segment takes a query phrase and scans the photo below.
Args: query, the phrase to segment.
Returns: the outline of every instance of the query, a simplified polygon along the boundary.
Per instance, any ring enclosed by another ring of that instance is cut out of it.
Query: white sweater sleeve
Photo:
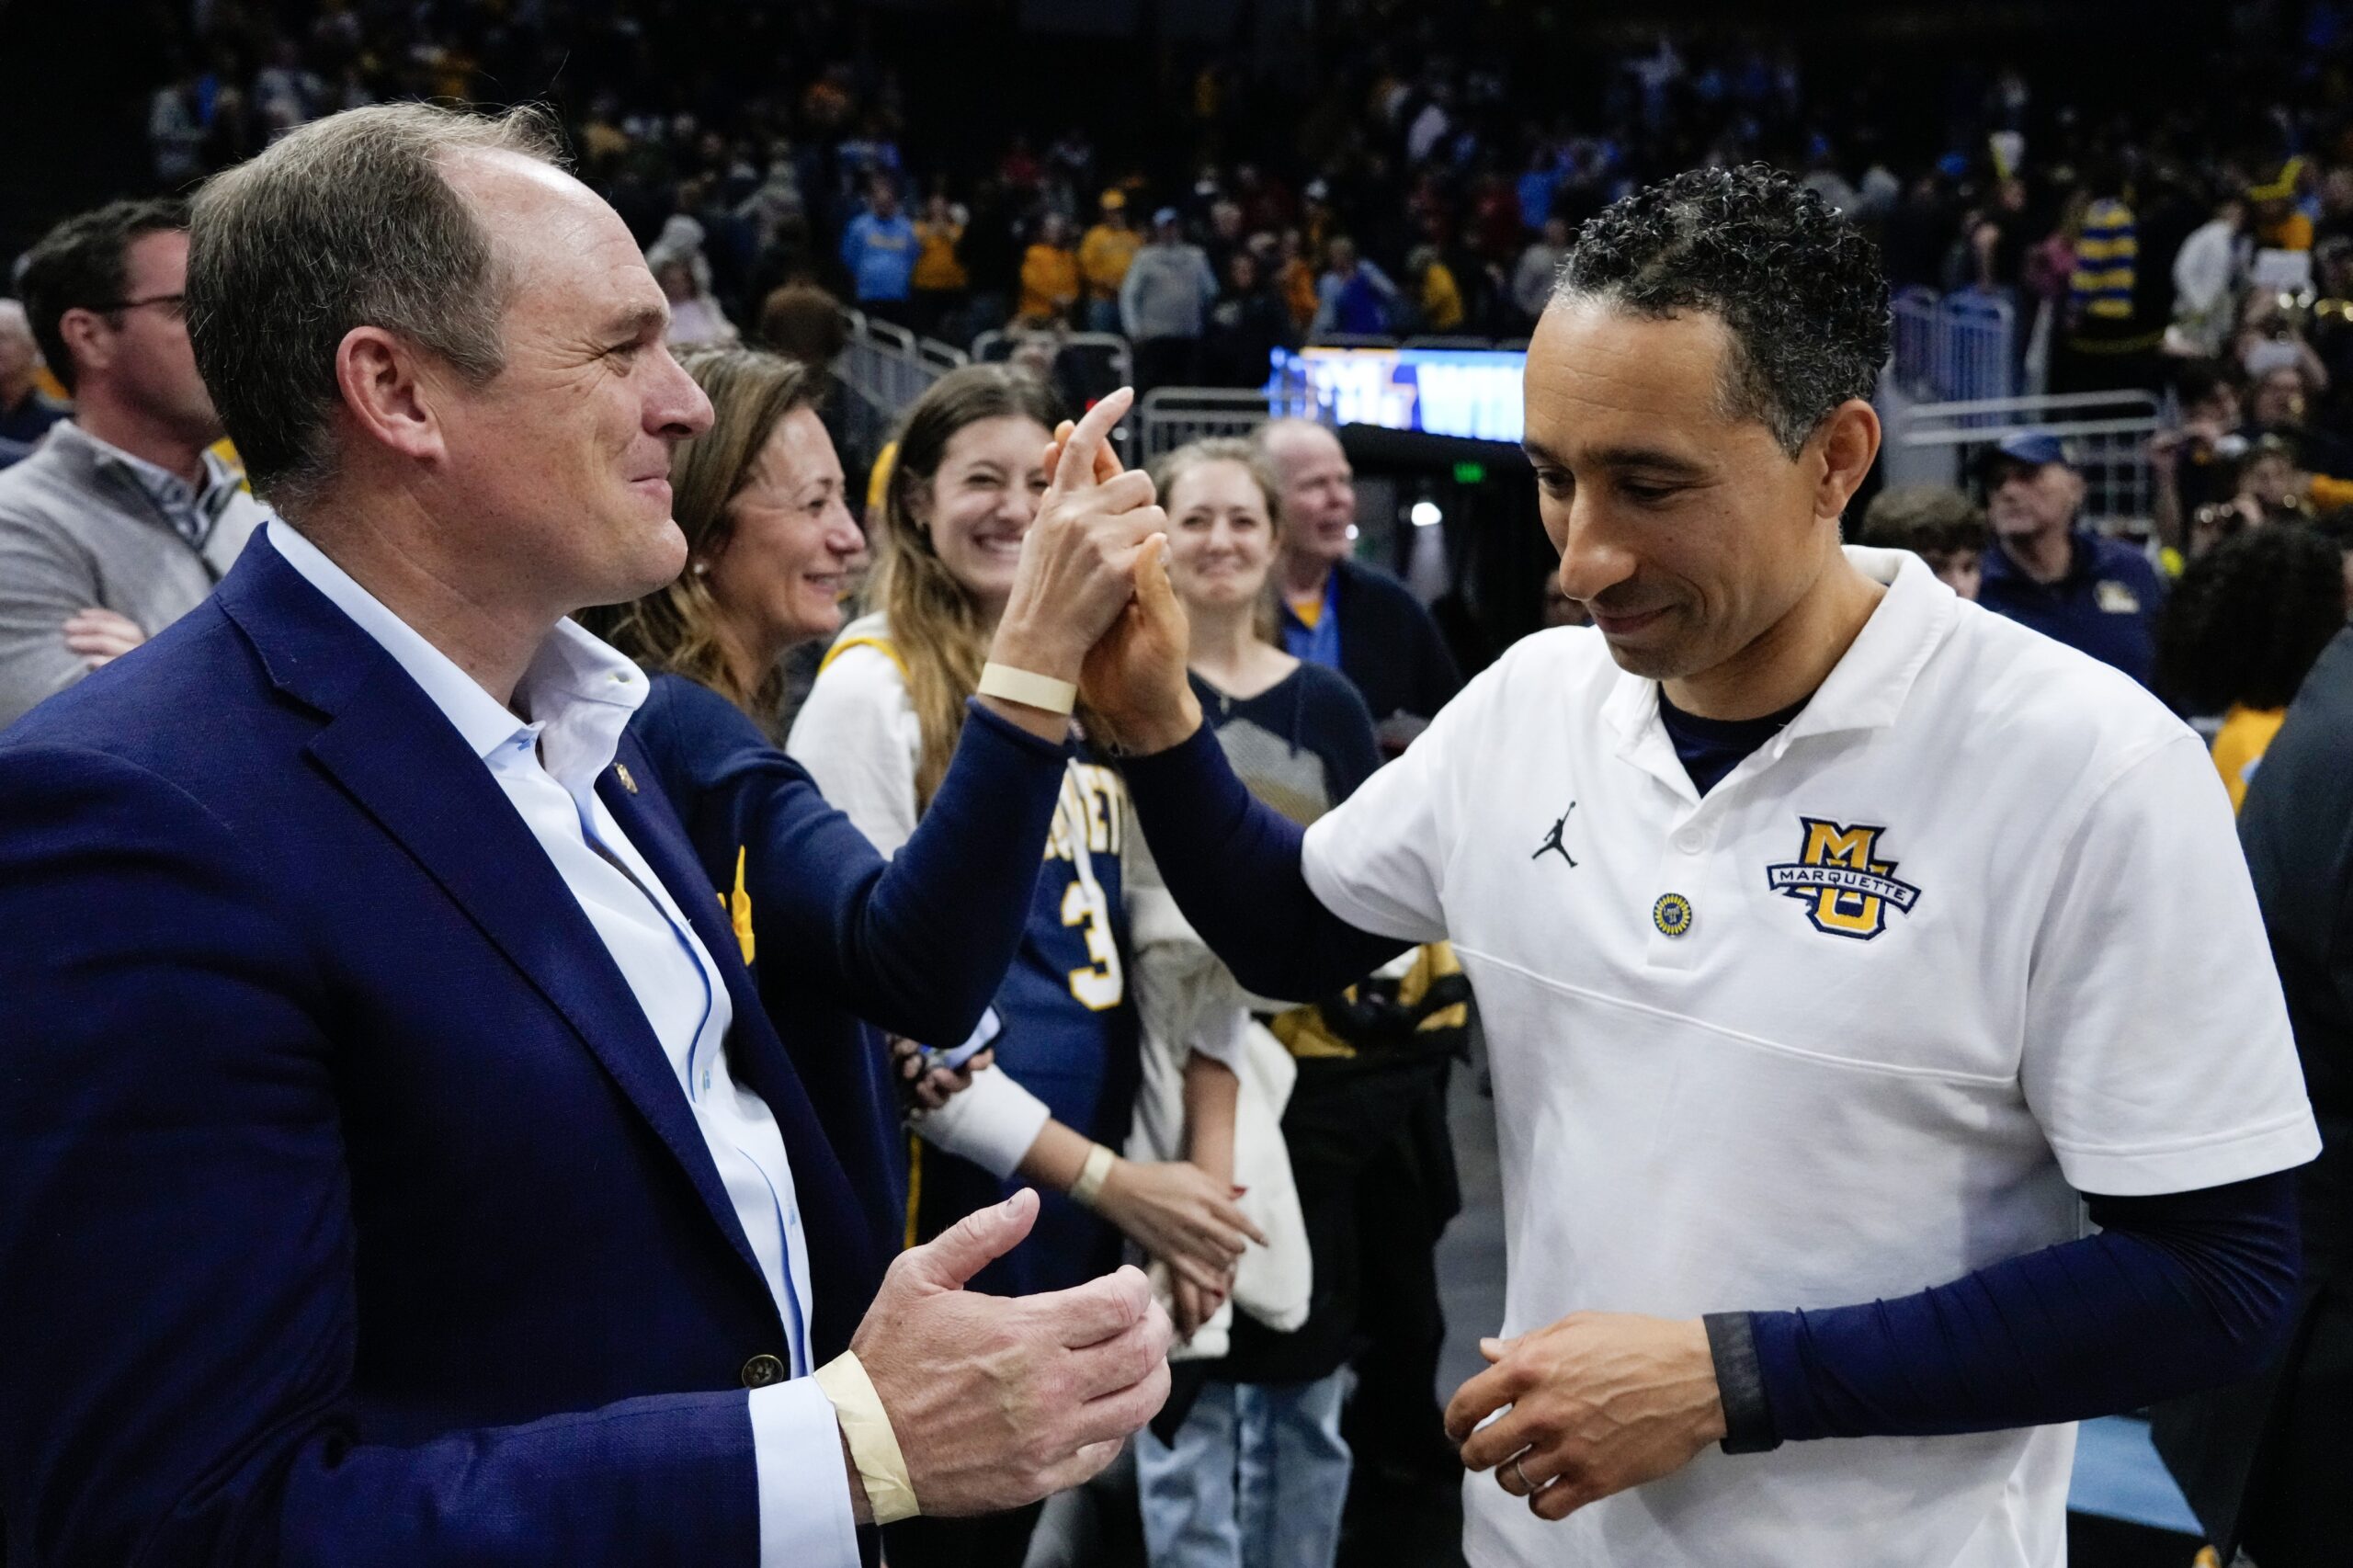
[[[914,771],[920,750],[920,729],[904,677],[894,659],[871,643],[852,642],[823,667],[790,731],[786,752],[810,771],[828,802],[839,810],[888,858],[907,842],[917,823]],[[938,1109],[912,1119],[911,1125],[927,1143],[976,1164],[1002,1179],[1012,1176],[1050,1117],[1047,1106],[1006,1074],[991,1066],[976,1074],[971,1085]],[[845,635],[854,639],[870,629],[854,624]]]
[[[917,821],[915,776],[920,747],[920,728],[900,668],[889,655],[869,643],[846,647],[822,669],[793,724],[786,744],[787,754],[809,770],[827,801],[847,815],[885,858],[892,856],[911,837]]]
[[[917,1116],[911,1124],[926,1143],[979,1165],[1001,1180],[1010,1178],[1051,1117],[1047,1106],[1006,1074],[993,1065],[974,1074],[971,1085],[938,1108]]]

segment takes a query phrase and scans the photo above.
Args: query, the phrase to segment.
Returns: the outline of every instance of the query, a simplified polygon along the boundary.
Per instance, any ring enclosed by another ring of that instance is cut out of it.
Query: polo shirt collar
[[[1920,672],[1959,619],[1959,597],[1912,552],[1849,545],[1844,551],[1851,564],[1889,589],[1859,634],[1798,716],[1761,751],[1768,761],[1778,759],[1793,743],[1806,736],[1888,727],[1894,722]],[[1697,798],[1659,716],[1660,682],[1620,670],[1600,711],[1619,753],[1688,795]]]
[[[201,481],[194,487],[177,474],[98,437],[70,418],[55,426],[50,438],[62,442],[68,450],[78,447],[92,473],[117,473],[138,487],[193,548],[201,549],[221,516],[244,483],[238,471],[209,449],[200,455]]]

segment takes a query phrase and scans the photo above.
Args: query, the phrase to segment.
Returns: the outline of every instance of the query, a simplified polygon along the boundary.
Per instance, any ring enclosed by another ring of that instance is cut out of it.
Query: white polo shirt
[[[2084,1233],[2077,1191],[2134,1196],[2209,1187],[2304,1164],[2319,1147],[2266,939],[2222,789],[2199,739],[2127,676],[1959,598],[1908,553],[1849,550],[1890,592],[1800,717],[1700,799],[1658,718],[1658,684],[1619,670],[1598,633],[1568,628],[1527,638],[1463,690],[1408,752],[1306,834],[1306,880],[1325,906],[1361,927],[1415,942],[1450,937],[1476,989],[1493,1056],[1508,1260],[1506,1335],[1587,1309],[1687,1318],[1715,1311],[1827,1307],[1906,1294]],[[1814,1441],[1738,1459],[1711,1448],[1680,1472],[1546,1524],[1482,1474],[1467,1482],[1466,1551],[1474,1565],[2043,1568],[2061,1563],[2073,1426],[1956,1437]]]

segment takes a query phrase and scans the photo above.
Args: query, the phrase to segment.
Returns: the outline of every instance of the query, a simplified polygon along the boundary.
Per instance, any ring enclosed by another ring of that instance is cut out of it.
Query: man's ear
[[[63,312],[59,323],[58,331],[73,358],[76,375],[90,369],[103,370],[110,366],[113,353],[113,335],[103,314],[80,306]]]
[[[1844,402],[1829,415],[1814,439],[1819,443],[1825,467],[1818,483],[1815,507],[1817,518],[1840,518],[1869,472],[1881,444],[1881,426],[1870,403],[1857,397]]]
[[[446,455],[446,441],[437,403],[439,386],[421,351],[403,337],[377,326],[358,326],[347,333],[338,347],[335,365],[338,392],[346,414],[359,433],[397,455],[431,462]]]

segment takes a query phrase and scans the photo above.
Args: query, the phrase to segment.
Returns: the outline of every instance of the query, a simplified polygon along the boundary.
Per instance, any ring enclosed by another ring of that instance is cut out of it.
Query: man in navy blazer
[[[1036,1200],[1026,1194],[883,1267],[682,830],[622,728],[644,678],[563,617],[650,589],[683,563],[665,478],[671,446],[709,427],[710,407],[662,346],[667,310],[619,218],[552,164],[539,123],[396,105],[316,121],[208,189],[199,205],[188,303],[200,363],[255,477],[283,512],[204,607],[0,737],[0,1500],[13,1563],[843,1565],[872,1554],[873,1518],[1015,1506],[1093,1473],[1165,1395],[1167,1325],[1134,1269],[1059,1295],[1005,1301],[961,1291],[961,1280],[1026,1234]],[[1101,571],[1074,614],[1105,626],[1124,598]],[[1102,521],[1105,556],[1157,513]]]

